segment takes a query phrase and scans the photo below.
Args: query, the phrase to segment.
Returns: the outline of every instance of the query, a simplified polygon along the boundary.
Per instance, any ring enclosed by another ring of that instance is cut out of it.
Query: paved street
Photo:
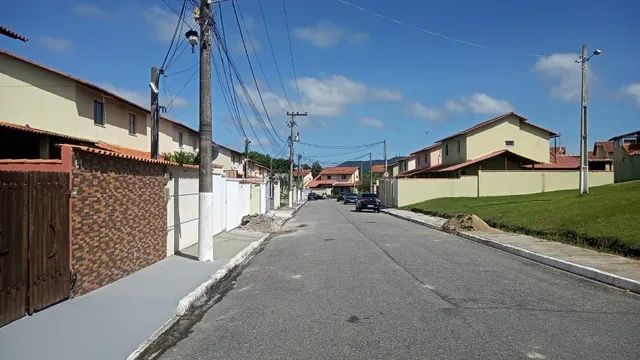
[[[317,359],[386,358],[482,359],[640,359],[640,297],[609,287],[484,246],[382,214],[353,212],[354,207],[326,200],[308,203],[288,225],[294,232],[273,238],[238,277],[232,290],[208,310],[179,343],[161,356],[166,359],[270,359],[274,358]]]

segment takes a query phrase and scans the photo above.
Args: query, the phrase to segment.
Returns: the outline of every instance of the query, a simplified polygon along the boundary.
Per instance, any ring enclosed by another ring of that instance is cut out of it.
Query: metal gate
[[[69,180],[68,173],[42,172],[0,172],[0,326],[69,297],[70,293],[69,231]]]

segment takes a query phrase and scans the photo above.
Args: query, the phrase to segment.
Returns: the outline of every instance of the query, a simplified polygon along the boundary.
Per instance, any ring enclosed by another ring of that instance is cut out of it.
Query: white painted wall
[[[267,205],[269,201],[268,193],[267,188],[267,184],[265,183],[260,185],[260,201],[261,199],[260,206],[260,213],[263,214],[267,212]]]
[[[178,251],[197,243],[198,241],[198,218],[199,200],[198,193],[199,189],[198,184],[198,171],[193,169],[188,169],[172,167],[167,169],[170,175],[170,179],[165,188],[167,196],[167,256],[173,255]]]
[[[214,213],[213,224],[213,235],[217,234],[226,230],[227,222],[227,192],[226,179],[224,175],[218,174],[213,175],[213,186],[214,200],[213,209]]]

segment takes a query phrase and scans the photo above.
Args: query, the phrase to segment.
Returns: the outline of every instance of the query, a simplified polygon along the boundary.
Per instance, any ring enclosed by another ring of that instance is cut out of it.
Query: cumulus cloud
[[[393,90],[381,88],[371,87],[364,83],[359,81],[353,80],[341,75],[333,75],[327,78],[319,78],[307,77],[298,79],[298,87],[300,91],[305,109],[317,116],[334,116],[342,114],[347,106],[359,103],[370,102],[380,102],[397,101],[401,99],[402,95],[398,92]]]
[[[330,47],[335,46],[341,43],[345,43],[352,46],[360,45],[368,41],[369,37],[368,34],[359,32],[351,32],[344,28],[330,22],[322,21],[314,25],[305,27],[299,26],[294,28],[294,36],[311,44],[318,47]]]
[[[69,39],[58,38],[46,35],[40,35],[39,38],[41,44],[48,49],[55,52],[62,52],[72,50],[73,44]]]
[[[636,104],[636,105],[640,107],[640,83],[632,83],[625,86],[621,89],[622,94],[632,99]]]
[[[484,93],[476,93],[469,96],[464,96],[458,99],[447,100],[442,107],[430,107],[417,102],[406,105],[405,109],[408,114],[417,118],[423,118],[433,122],[440,121],[450,116],[454,113],[470,113],[488,115],[496,115],[514,111],[514,106],[507,101],[496,99]]]
[[[369,117],[365,117],[360,119],[357,122],[363,125],[378,129],[380,129],[384,128],[384,124],[379,120],[374,118]]]
[[[534,65],[534,70],[544,75],[549,78],[554,82],[551,89],[551,95],[565,101],[574,101],[580,99],[581,85],[581,66],[574,61],[579,58],[579,54],[575,53],[557,53],[545,57],[541,57]]]
[[[70,10],[77,15],[84,17],[105,18],[110,16],[110,13],[96,4],[88,3],[76,3]]]
[[[178,16],[170,11],[165,10],[158,5],[154,5],[144,11],[143,16],[145,20],[153,29],[158,40],[165,42],[170,42],[173,36],[178,20]],[[185,21],[190,24],[192,28],[196,28],[193,17],[189,16],[185,16]],[[176,34],[181,37],[185,34]]]

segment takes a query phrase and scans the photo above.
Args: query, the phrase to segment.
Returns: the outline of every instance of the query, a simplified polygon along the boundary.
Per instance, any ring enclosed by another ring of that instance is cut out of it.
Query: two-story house
[[[442,163],[442,147],[440,143],[436,143],[434,144],[416,151],[410,154],[410,156],[415,157],[415,169],[404,172],[397,175],[398,178],[416,177],[415,174],[423,172],[423,170],[441,165]]]
[[[531,123],[523,116],[511,112],[485,121],[447,137],[441,139],[436,142],[441,148],[441,165],[433,166],[414,172],[412,176],[427,177],[454,177],[462,175],[475,175],[480,169],[489,170],[521,170],[524,166],[550,162],[549,146],[549,139],[557,136],[556,133]]]
[[[10,129],[12,135],[21,129],[39,129],[49,133],[40,140],[57,139],[53,134],[76,138],[107,150],[126,153],[144,157],[150,156],[151,131],[151,117],[149,109],[100,86],[7,52],[0,49],[0,121],[18,126]],[[180,151],[198,152],[199,132],[167,116],[161,116],[159,123],[159,154]],[[235,177],[242,175],[242,154],[226,146],[218,146],[219,154],[214,163],[223,166],[224,170],[235,171]],[[12,154],[0,154],[0,157],[36,157],[46,158],[53,152],[47,151],[36,152],[27,148],[14,137],[7,137],[8,141],[14,141]],[[51,148],[51,144],[39,144],[43,150]],[[26,131],[27,136],[34,136],[34,131]],[[22,155],[18,150],[23,149]]]
[[[360,176],[358,167],[332,167],[328,168],[324,168],[318,176],[307,185],[313,192],[321,194],[330,194],[332,191],[339,192],[347,191],[346,192],[354,191],[360,182]]]
[[[308,184],[313,180],[313,175],[312,177],[311,169],[296,169],[298,170],[294,170],[293,175],[294,179],[294,183],[301,188],[308,188]]]
[[[640,179],[640,130],[610,138],[609,141],[613,142],[614,166],[614,182],[620,182]]]

